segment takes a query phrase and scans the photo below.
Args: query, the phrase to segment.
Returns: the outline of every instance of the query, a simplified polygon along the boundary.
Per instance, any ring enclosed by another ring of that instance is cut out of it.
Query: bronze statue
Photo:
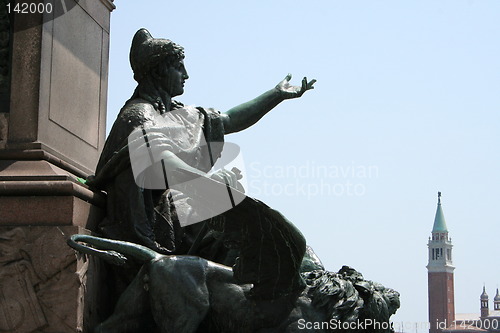
[[[104,237],[129,241],[143,245],[163,254],[195,254],[233,267],[235,275],[241,283],[254,283],[254,296],[264,298],[302,288],[304,283],[297,272],[305,250],[305,240],[299,231],[281,214],[257,200],[243,196],[238,181],[241,177],[237,170],[221,170],[208,178],[206,174],[214,164],[223,148],[224,135],[243,130],[254,124],[279,103],[285,100],[302,96],[304,92],[313,88],[314,80],[303,79],[301,87],[289,85],[290,74],[275,87],[252,100],[221,113],[212,109],[185,107],[171,98],[184,93],[184,83],[188,76],[183,61],[184,55],[183,48],[169,40],[153,38],[146,29],[140,29],[133,38],[130,55],[130,62],[138,85],[131,99],[126,102],[112,128],[98,164],[95,177],[88,181],[89,186],[107,192],[107,217],[98,227]],[[197,177],[211,184],[205,192],[197,196],[203,189],[201,185],[194,188],[186,187],[180,191],[168,185],[150,188],[138,184],[138,175],[134,173],[134,161],[143,162],[148,156],[132,158],[132,154],[139,152],[146,146],[156,148],[157,162],[147,167],[154,174],[155,168],[161,166],[165,175],[176,175],[176,183],[181,183]],[[210,209],[215,207],[213,192],[220,188],[225,192],[228,185],[232,194],[240,196],[239,204],[227,212],[213,217],[202,223],[187,226],[181,225],[179,216],[196,216],[200,207]],[[229,242],[238,243],[237,256],[222,245]],[[205,203],[197,205],[191,204],[196,198]],[[282,274],[270,274],[278,268],[277,261]]]
[[[130,62],[138,85],[134,93],[121,110],[107,140],[94,176],[86,180],[89,186],[107,194],[107,216],[98,227],[98,232],[108,239],[79,235],[74,235],[68,244],[79,251],[99,256],[118,264],[133,263],[124,269],[116,271],[114,284],[123,285],[116,291],[121,294],[114,315],[98,327],[98,332],[151,331],[193,332],[197,331],[224,332],[237,331],[288,332],[295,331],[300,320],[352,321],[369,318],[383,320],[386,324],[399,305],[398,293],[364,280],[358,272],[346,267],[336,274],[326,272],[298,229],[280,213],[256,199],[246,196],[239,182],[242,176],[237,169],[228,170],[222,169],[207,176],[224,149],[224,135],[249,128],[283,100],[300,97],[316,82],[303,79],[300,87],[290,85],[290,74],[275,87],[252,100],[222,113],[208,108],[185,106],[171,99],[182,94],[188,75],[183,63],[184,55],[183,48],[169,40],[153,38],[147,30],[141,29],[134,35],[130,55]],[[371,332],[391,332],[390,328],[385,329]],[[78,240],[94,246],[80,245]]]
[[[112,316],[96,328],[95,333],[150,332],[170,332],[183,333],[206,332],[230,332],[247,333],[262,332],[361,332],[380,333],[393,332],[389,319],[399,307],[399,293],[380,284],[365,280],[360,273],[345,265],[337,274],[326,271],[313,253],[309,253],[308,262],[304,261],[300,271],[307,284],[303,290],[264,300],[247,297],[252,285],[236,283],[231,268],[197,257],[191,256],[161,255],[146,247],[131,243],[104,239],[86,235],[73,235],[69,241],[70,245],[81,252],[96,255],[118,265],[126,261],[125,255],[145,263],[137,276],[122,295]],[[77,242],[84,242],[93,246],[82,245]]]
[[[187,250],[175,225],[175,218],[164,214],[168,211],[165,191],[138,191],[130,166],[130,148],[127,139],[134,130],[144,128],[151,129],[149,141],[160,140],[163,128],[159,128],[159,116],[165,116],[183,107],[181,103],[171,99],[183,93],[185,80],[189,78],[183,62],[184,55],[182,47],[168,40],[153,38],[146,29],[141,29],[134,35],[130,55],[130,62],[138,85],[133,95],[121,110],[110,132],[97,167],[95,178],[88,181],[89,186],[106,191],[108,195],[107,220],[100,226],[103,234],[112,238],[124,239],[142,244],[162,253],[183,252]],[[184,131],[177,131],[178,138],[163,138],[163,147],[167,147],[162,152],[167,173],[173,174],[177,171],[186,171],[186,178],[190,173],[204,178],[214,162],[212,156],[216,159],[220,152],[211,152],[210,158],[203,156],[197,159],[196,151],[176,144],[174,140],[199,140],[195,132],[201,129],[207,142],[223,143],[224,135],[243,130],[251,126],[283,100],[302,96],[305,91],[312,89],[315,80],[309,81],[304,77],[301,87],[290,86],[290,74],[276,86],[253,100],[233,108],[224,113],[204,108],[186,109],[184,114],[180,115]],[[234,188],[238,187],[237,181],[241,176],[236,172],[225,170],[211,177],[217,181],[225,182]],[[168,230],[156,234],[155,229],[163,224],[168,224]],[[218,144],[217,149],[222,151],[223,145]],[[174,147],[177,151],[172,153]]]

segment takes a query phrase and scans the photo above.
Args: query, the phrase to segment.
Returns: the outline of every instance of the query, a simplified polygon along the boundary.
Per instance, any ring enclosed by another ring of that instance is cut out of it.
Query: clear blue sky
[[[249,130],[226,137],[242,148],[248,192],[281,211],[300,228],[327,268],[333,271],[346,264],[362,272],[367,279],[378,281],[401,292],[402,307],[393,320],[414,323],[427,322],[427,242],[433,223],[438,190],[443,192],[443,209],[454,245],[456,309],[458,313],[479,312],[479,297],[484,282],[491,299],[500,280],[500,267],[498,263],[500,163],[498,148],[500,140],[500,2],[484,0],[330,1],[142,1],[115,1],[117,8],[112,15],[108,115],[109,128],[124,101],[130,97],[135,86],[128,61],[130,41],[136,30],[146,26],[154,36],[169,38],[185,47],[187,69],[191,77],[186,83],[186,93],[177,99],[185,103],[226,110],[271,88],[289,72],[295,76],[291,81],[298,85],[302,76],[318,79],[315,89],[299,99],[284,102]]]

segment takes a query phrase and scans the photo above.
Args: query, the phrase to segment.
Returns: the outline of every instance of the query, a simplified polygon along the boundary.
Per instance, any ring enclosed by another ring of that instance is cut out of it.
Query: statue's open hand
[[[290,99],[300,97],[304,94],[305,91],[312,89],[314,89],[314,83],[317,81],[314,79],[308,82],[306,76],[302,80],[302,86],[294,86],[290,85],[289,81],[290,81],[293,75],[289,74],[276,86],[276,88],[284,99]]]

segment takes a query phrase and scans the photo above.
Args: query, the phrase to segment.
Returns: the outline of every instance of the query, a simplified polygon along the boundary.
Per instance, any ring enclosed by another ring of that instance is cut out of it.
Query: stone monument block
[[[77,181],[73,174],[47,161],[0,160],[0,207],[1,211],[0,218],[0,226],[11,225],[51,225],[55,226],[68,225],[80,226],[92,230],[97,222],[103,218],[105,205],[103,196],[93,192]]]
[[[104,215],[105,200],[102,194],[93,192],[78,179],[93,173],[105,140],[110,12],[115,8],[111,0],[39,0],[59,7],[59,11],[25,15],[18,13],[9,16],[5,15],[6,7],[0,8],[0,24],[3,28],[8,17],[9,32],[0,34],[0,264],[0,332],[21,333],[90,332],[90,327],[103,320],[96,315],[106,313],[106,292],[101,289],[107,273],[99,261],[79,255],[66,245],[66,238],[75,233],[89,234]]]
[[[40,149],[77,169],[83,174],[88,174],[94,171],[105,137],[105,117],[107,98],[107,75],[109,47],[109,13],[115,7],[110,0],[90,1],[66,0],[74,2],[70,10],[54,18],[55,12],[42,14],[16,17],[12,45],[11,98],[7,148],[11,150],[27,150]],[[41,21],[39,25],[34,24],[33,20]]]

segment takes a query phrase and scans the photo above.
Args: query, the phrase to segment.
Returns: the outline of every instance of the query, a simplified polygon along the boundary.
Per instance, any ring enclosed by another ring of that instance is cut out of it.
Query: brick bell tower
[[[430,329],[429,333],[440,333],[445,328],[452,324],[455,319],[454,296],[454,271],[455,267],[452,264],[452,246],[451,238],[449,238],[448,231],[441,205],[441,192],[438,192],[438,204],[431,236],[428,243],[428,263],[427,267],[428,273],[428,302]]]

